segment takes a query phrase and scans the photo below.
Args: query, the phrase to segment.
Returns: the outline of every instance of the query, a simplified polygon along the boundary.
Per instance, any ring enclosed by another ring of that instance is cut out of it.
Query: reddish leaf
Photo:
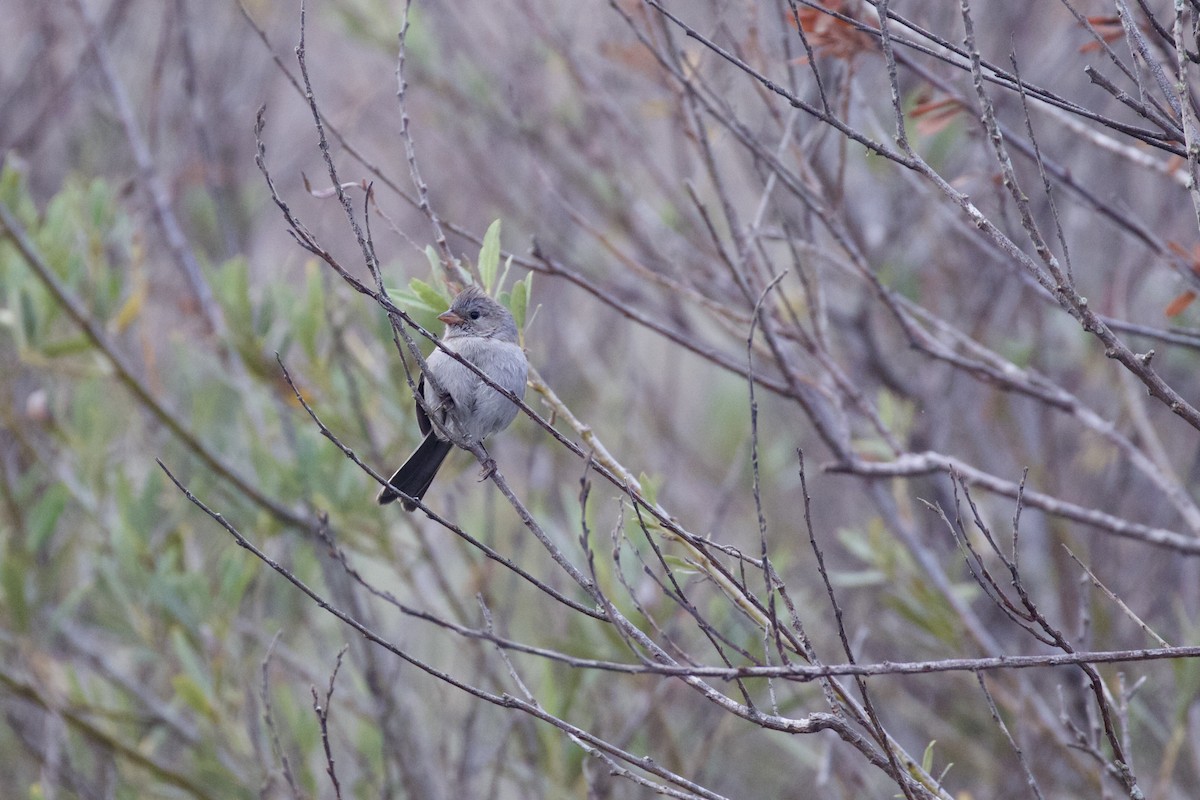
[[[789,17],[790,24],[795,27],[798,19],[800,26],[815,52],[836,58],[848,60],[871,46],[872,41],[871,37],[857,29],[852,23],[812,7],[806,7],[798,10],[796,17]],[[820,6],[845,17],[854,18],[851,4],[845,0],[821,0]]]
[[[1165,315],[1171,317],[1179,315],[1190,306],[1197,296],[1196,292],[1192,290],[1186,290],[1175,298],[1165,309]]]
[[[937,100],[926,100],[919,102],[910,113],[911,117],[917,120],[917,131],[924,135],[934,135],[952,122],[955,117],[963,111],[963,106],[953,98],[944,98]]]

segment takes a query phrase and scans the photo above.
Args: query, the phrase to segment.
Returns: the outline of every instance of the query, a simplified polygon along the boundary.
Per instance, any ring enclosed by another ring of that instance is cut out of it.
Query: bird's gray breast
[[[467,367],[437,349],[428,359],[429,367],[443,390],[449,394],[452,402],[451,416],[465,437],[479,442],[510,424],[518,412],[517,406],[482,380]],[[443,342],[475,365],[493,381],[523,399],[527,378],[528,362],[517,344],[479,337],[459,337]],[[426,400],[431,408],[437,408],[440,401],[427,381]]]

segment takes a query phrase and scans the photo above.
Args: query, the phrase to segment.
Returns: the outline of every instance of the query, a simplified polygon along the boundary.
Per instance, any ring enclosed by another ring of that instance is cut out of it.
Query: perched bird
[[[426,361],[432,383],[423,374],[417,389],[426,404],[416,403],[418,425],[425,438],[408,460],[398,469],[378,495],[378,504],[388,504],[400,496],[396,490],[416,499],[422,499],[453,445],[431,421],[430,414],[443,427],[470,443],[480,443],[487,437],[507,427],[518,413],[518,407],[468,368],[440,349],[435,349]],[[449,309],[437,318],[447,324],[442,344],[472,363],[491,380],[519,398],[524,398],[529,363],[518,342],[518,332],[512,314],[477,286],[469,286],[454,298]],[[404,509],[411,511],[417,506],[404,499]],[[437,382],[441,395],[432,385]]]

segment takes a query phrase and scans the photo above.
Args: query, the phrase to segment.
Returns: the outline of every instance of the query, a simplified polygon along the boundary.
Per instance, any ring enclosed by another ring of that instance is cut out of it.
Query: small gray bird
[[[427,360],[428,370],[444,394],[439,395],[422,374],[418,389],[429,411],[416,403],[418,425],[425,438],[408,460],[398,469],[378,495],[378,504],[387,504],[399,498],[397,490],[415,499],[423,498],[443,461],[453,446],[431,422],[428,415],[433,415],[441,425],[470,442],[479,442],[508,426],[518,413],[518,407],[466,367],[440,349],[435,349]],[[516,325],[511,313],[476,286],[469,286],[455,297],[449,309],[437,318],[447,325],[442,344],[469,361],[498,385],[523,400],[529,363],[519,344]],[[416,505],[404,499],[404,509],[411,511]]]

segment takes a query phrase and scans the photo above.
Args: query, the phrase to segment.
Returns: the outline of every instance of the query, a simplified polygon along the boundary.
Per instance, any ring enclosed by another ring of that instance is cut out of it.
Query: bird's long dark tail
[[[382,505],[393,502],[400,496],[392,487],[415,499],[422,499],[436,475],[439,468],[453,446],[451,442],[440,439],[431,431],[414,452],[389,480],[391,486],[382,488],[377,498],[377,502]],[[402,503],[406,511],[412,510],[417,506],[406,500]]]

